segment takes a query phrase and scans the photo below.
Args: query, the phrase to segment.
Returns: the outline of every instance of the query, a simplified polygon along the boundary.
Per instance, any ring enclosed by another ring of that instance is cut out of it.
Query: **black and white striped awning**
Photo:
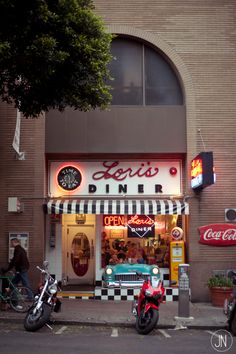
[[[182,214],[189,215],[189,207],[188,203],[182,201],[176,200],[175,201],[169,200],[94,200],[80,200],[76,199],[74,200],[50,200],[46,206],[46,210],[48,214],[112,214],[131,215],[135,214],[142,215],[184,215]]]

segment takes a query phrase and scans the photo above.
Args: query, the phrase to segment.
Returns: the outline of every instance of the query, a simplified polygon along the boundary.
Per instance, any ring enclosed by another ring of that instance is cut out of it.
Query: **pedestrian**
[[[30,266],[26,251],[25,250],[20,244],[20,242],[18,238],[14,238],[12,239],[11,240],[11,246],[14,247],[14,252],[13,257],[10,262],[7,268],[1,271],[5,273],[14,268],[15,268],[16,273],[12,280],[13,285],[17,285],[21,282],[24,287],[30,288],[30,286],[28,276],[28,271]]]

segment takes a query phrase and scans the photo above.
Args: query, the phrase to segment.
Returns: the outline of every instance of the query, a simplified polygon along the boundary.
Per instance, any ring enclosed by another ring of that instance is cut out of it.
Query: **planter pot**
[[[223,309],[225,298],[229,299],[232,293],[232,290],[234,289],[227,287],[212,287],[214,288],[210,288],[211,297],[212,305],[218,307],[222,307]]]

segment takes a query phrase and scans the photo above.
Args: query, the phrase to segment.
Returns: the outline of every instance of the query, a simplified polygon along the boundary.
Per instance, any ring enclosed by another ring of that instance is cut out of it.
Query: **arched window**
[[[112,105],[140,105],[144,106],[151,105],[183,105],[183,96],[180,84],[177,76],[167,59],[157,51],[143,43],[129,39],[123,38],[115,38],[112,43],[111,50],[112,54],[115,58],[111,62],[110,67],[111,75],[114,79],[111,83],[113,96]]]

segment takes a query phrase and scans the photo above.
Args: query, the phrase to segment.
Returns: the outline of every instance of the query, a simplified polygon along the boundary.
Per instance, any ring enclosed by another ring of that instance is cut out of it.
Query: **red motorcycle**
[[[152,284],[150,278],[147,279],[143,279],[144,281],[142,287],[138,296],[138,301],[134,301],[132,307],[132,312],[136,317],[136,329],[139,334],[147,334],[153,330],[157,324],[159,319],[159,307],[161,302],[163,302],[163,298],[165,290],[163,283],[160,279],[152,280]],[[137,272],[138,277],[142,279],[142,273]]]

